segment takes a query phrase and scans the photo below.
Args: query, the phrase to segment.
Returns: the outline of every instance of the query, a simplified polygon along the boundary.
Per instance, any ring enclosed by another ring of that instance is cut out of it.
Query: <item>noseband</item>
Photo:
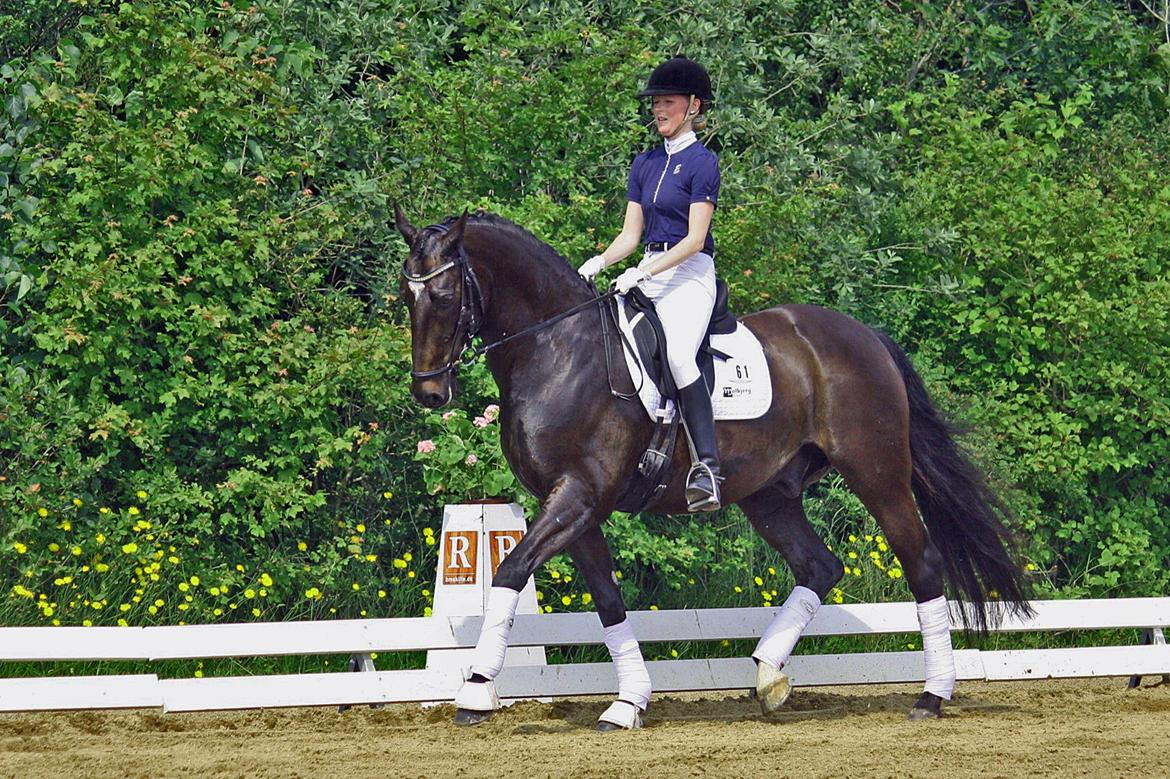
[[[401,273],[407,281],[425,283],[450,270],[458,268],[460,272],[460,310],[451,339],[451,353],[446,364],[442,367],[427,371],[411,371],[411,379],[425,379],[449,373],[455,374],[460,367],[473,361],[477,355],[473,352],[469,357],[467,353],[483,322],[483,298],[481,289],[464,247],[460,242],[457,258],[423,274],[415,275],[409,272],[404,264]],[[449,230],[448,226],[440,224],[427,227],[425,231],[434,231],[444,235]]]

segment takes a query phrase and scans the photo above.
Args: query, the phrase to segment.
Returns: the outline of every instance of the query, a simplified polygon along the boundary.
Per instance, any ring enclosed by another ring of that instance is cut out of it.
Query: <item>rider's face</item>
[[[663,95],[652,97],[652,109],[657,131],[665,138],[672,139],[691,128],[692,115],[688,116],[688,107],[697,112],[700,102],[696,99],[691,107],[688,97],[683,95]]]

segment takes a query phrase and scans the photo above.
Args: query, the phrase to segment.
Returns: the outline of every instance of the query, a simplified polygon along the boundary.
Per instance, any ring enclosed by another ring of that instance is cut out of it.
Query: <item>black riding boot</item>
[[[719,483],[721,479],[719,473],[719,463],[711,399],[705,381],[701,378],[687,386],[679,389],[680,404],[684,422],[692,443],[696,459],[688,475],[685,495],[690,511],[708,512],[720,509]]]

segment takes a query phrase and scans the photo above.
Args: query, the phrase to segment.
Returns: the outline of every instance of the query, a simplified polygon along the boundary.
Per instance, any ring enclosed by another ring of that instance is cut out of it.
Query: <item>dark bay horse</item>
[[[838,312],[807,305],[784,305],[740,319],[762,342],[770,366],[774,401],[762,418],[717,423],[717,439],[725,475],[724,504],[737,503],[763,538],[784,556],[798,584],[757,648],[757,693],[766,712],[785,700],[789,685],[780,668],[824,597],[843,575],[843,566],[810,526],[802,507],[803,489],[835,468],[883,529],[918,605],[923,634],[927,687],[910,712],[913,719],[937,716],[955,681],[944,582],[965,603],[963,618],[981,629],[1005,607],[1027,613],[1022,577],[1005,524],[1006,509],[955,443],[905,354],[888,337]],[[619,677],[619,699],[602,718],[601,729],[638,727],[650,694],[649,678],[628,622],[601,525],[614,510],[628,510],[630,478],[651,435],[652,425],[641,403],[614,396],[607,364],[623,371],[619,388],[632,388],[616,338],[603,339],[601,306],[587,304],[597,292],[548,246],[502,217],[479,213],[417,230],[396,207],[396,225],[411,249],[401,274],[412,330],[412,397],[434,409],[452,400],[458,360],[476,332],[488,346],[584,303],[582,312],[489,351],[486,362],[500,390],[502,448],[517,478],[542,504],[530,530],[498,568],[470,674],[456,700],[456,722],[473,724],[487,718],[498,703],[492,679],[499,673],[518,593],[532,574],[553,555],[568,550],[591,591]],[[690,456],[680,435],[667,491],[649,510],[670,514],[685,513],[684,484]]]

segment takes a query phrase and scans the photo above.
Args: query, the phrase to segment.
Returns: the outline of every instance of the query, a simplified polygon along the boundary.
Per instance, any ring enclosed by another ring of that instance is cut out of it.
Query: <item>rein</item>
[[[426,371],[411,371],[412,379],[424,379],[448,373],[456,373],[459,368],[470,365],[490,351],[513,340],[532,335],[588,308],[614,297],[617,293],[616,289],[606,292],[543,321],[488,344],[472,349],[471,344],[483,324],[482,293],[477,277],[472,269],[465,249],[460,244],[458,257],[426,273],[417,275],[409,273],[404,263],[401,274],[407,281],[422,283],[432,280],[446,271],[458,268],[461,272],[460,313],[451,337],[452,350],[447,362],[443,367]],[[446,233],[449,228],[442,224],[430,226],[429,230]],[[461,330],[464,335],[461,343],[459,338]]]

